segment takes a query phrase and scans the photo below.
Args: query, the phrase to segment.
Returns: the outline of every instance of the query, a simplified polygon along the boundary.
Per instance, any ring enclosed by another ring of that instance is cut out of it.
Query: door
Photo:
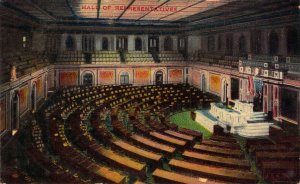
[[[83,85],[92,85],[93,83],[93,75],[90,73],[88,73],[84,75],[83,80]]]
[[[148,46],[149,52],[154,51],[158,52],[159,50],[159,40],[158,36],[150,36],[148,40]]]
[[[163,83],[163,75],[162,71],[158,71],[157,73],[156,71],[155,80],[155,84],[158,85],[162,85]]]
[[[36,85],[34,84],[32,88],[31,95],[31,103],[32,111],[35,111],[36,107]]]
[[[19,111],[19,98],[17,93],[15,93],[12,100],[11,109],[11,116],[12,128],[11,126],[12,130],[14,130],[18,128],[19,115],[18,117]]]
[[[127,72],[123,72],[120,76],[120,84],[123,85],[129,84],[129,76]]]

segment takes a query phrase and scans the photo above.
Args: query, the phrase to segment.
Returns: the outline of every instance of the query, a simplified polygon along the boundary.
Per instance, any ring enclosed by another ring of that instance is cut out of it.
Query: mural
[[[60,71],[59,76],[59,81],[60,87],[65,86],[70,86],[77,85],[78,83],[78,75],[76,71]]]
[[[28,108],[28,98],[29,90],[28,86],[24,86],[26,87],[21,88],[19,92],[20,108],[20,114],[24,113]]]
[[[181,69],[170,69],[169,72],[169,82],[173,83],[176,82],[182,82],[183,78],[183,70]]]
[[[38,100],[42,98],[43,96],[43,82],[41,76],[36,82],[36,92],[37,98]]]
[[[103,70],[99,71],[99,83],[102,84],[114,84],[115,82],[115,75],[114,70],[104,70],[102,71]]]
[[[5,98],[1,98],[0,101],[0,132],[3,132],[6,128],[6,100]]]
[[[142,69],[136,69],[135,72],[135,83],[140,83],[142,84],[149,83],[150,79],[150,69],[146,69],[140,68]]]
[[[210,88],[209,87],[210,91],[211,92],[218,94],[221,94],[221,79],[220,75],[212,74],[210,74],[210,86],[209,84]]]

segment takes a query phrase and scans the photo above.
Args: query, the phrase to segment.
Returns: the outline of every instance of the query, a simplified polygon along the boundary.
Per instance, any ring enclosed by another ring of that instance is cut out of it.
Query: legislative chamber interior
[[[78,0],[0,0],[0,39],[0,159],[0,183],[28,183],[87,184],[91,183],[154,184],[256,183],[263,184],[296,184],[300,182],[300,138],[300,0]]]

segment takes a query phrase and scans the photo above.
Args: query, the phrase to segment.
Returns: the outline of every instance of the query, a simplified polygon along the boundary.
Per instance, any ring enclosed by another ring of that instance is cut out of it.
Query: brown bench
[[[92,178],[94,182],[105,182],[124,183],[126,177],[118,172],[114,171],[110,168],[96,164],[76,151],[73,147],[62,140],[63,135],[61,135],[61,133],[55,121],[52,121],[49,123],[50,127],[50,136],[53,148],[55,153],[62,157],[64,162],[76,169],[77,169],[82,172],[87,173]]]
[[[236,182],[256,183],[257,179],[255,174],[249,171],[244,171],[219,167],[203,165],[203,164],[192,163],[190,162],[173,159],[169,162],[170,167],[173,169],[177,169],[180,171],[187,173],[193,173],[198,176],[199,175],[203,177],[206,177],[215,179],[219,179],[223,181]]]
[[[299,178],[299,168],[300,164],[299,160],[292,161],[276,160],[274,161],[262,161],[261,163],[261,167],[262,175],[264,179],[272,182],[273,183],[284,181],[288,183],[294,183],[298,182]]]
[[[107,149],[103,147],[98,144],[92,144],[94,145],[89,145],[90,150],[91,149],[100,156],[101,156],[103,161],[110,164],[114,165],[118,165],[118,167],[123,168],[122,170],[129,172],[132,174],[137,175],[141,178],[144,178],[145,176],[145,172],[146,164],[138,162],[127,157],[119,154],[114,151]]]
[[[166,130],[163,132],[174,137],[182,139],[186,141],[191,141],[191,142],[195,140],[195,137],[181,133],[171,130]]]
[[[212,164],[217,166],[221,166],[228,167],[237,168],[250,169],[251,165],[250,167],[249,161],[248,161],[244,159],[228,158],[219,156],[215,156],[206,154],[199,153],[187,150],[182,154],[185,159],[190,160],[201,163],[206,164]]]
[[[153,132],[155,131],[151,132],[150,131],[150,135],[158,140],[160,140],[168,144],[174,145],[175,146],[182,147],[186,146],[186,143],[188,142],[174,138],[160,133],[158,132]]]
[[[156,169],[152,174],[153,178],[154,176],[155,183],[176,183],[195,184],[202,184],[204,183],[208,184],[212,184],[221,183],[220,181],[216,182],[212,180],[206,178],[196,177],[186,175],[179,173],[167,171],[160,169]]]
[[[185,134],[193,136],[196,138],[196,141],[200,141],[201,143],[202,139],[202,133],[192,130],[185,128],[179,128],[178,131]]]
[[[231,136],[225,136],[217,135],[213,135],[209,138],[212,140],[219,141],[223,142],[236,143],[236,140]]]
[[[201,152],[203,152],[211,154],[226,156],[231,157],[243,157],[243,154],[241,150],[237,149],[230,149],[219,147],[211,146],[209,145],[195,144],[193,148],[198,151]]]
[[[219,141],[209,140],[203,140],[201,144],[206,145],[215,146],[224,148],[233,149],[240,149],[240,146],[236,143],[223,142]]]
[[[143,161],[150,162],[159,163],[161,160],[163,156],[160,154],[154,153],[140,148],[136,146],[122,140],[112,140],[111,142],[111,146],[113,146],[113,148],[118,149],[118,150],[126,153],[131,157],[136,158]]]
[[[136,143],[141,144],[144,146],[149,147],[151,149],[157,150],[161,152],[169,154],[173,154],[175,152],[176,148],[168,145],[162,144],[160,143],[147,138],[136,134],[135,134],[131,136],[131,139],[135,141]]]
[[[289,145],[285,144],[272,144],[270,145],[254,145],[250,146],[249,150],[250,152],[254,152],[254,153],[258,151],[278,151],[287,150],[289,149]]]
[[[255,153],[256,159],[259,164],[263,159],[264,161],[269,160],[297,160],[299,157],[299,152],[294,152],[296,151],[291,152],[283,151],[259,151]]]

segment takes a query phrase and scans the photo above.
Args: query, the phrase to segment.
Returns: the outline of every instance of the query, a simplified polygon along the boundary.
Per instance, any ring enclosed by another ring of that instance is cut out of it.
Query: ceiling
[[[55,20],[78,19],[120,20],[141,21],[171,22],[179,21],[190,16],[198,14],[230,3],[237,0],[3,0],[6,6],[12,7],[18,9],[24,13],[42,20],[47,21]]]
[[[176,21],[189,16],[209,10],[213,8],[218,7],[233,1],[234,0],[100,0],[73,0],[71,4],[72,8],[77,16],[84,18],[118,19],[141,20],[153,20],[172,21]]]
[[[13,15],[19,15],[22,17],[28,17],[38,23],[68,25],[79,25],[86,26],[105,25],[148,26],[183,27],[183,25],[192,29],[197,28],[206,28],[259,20],[268,20],[272,18],[294,14],[296,17],[299,13],[299,0],[207,0],[0,0],[0,13],[10,15],[4,12],[11,11]],[[0,17],[5,20],[5,15]]]

